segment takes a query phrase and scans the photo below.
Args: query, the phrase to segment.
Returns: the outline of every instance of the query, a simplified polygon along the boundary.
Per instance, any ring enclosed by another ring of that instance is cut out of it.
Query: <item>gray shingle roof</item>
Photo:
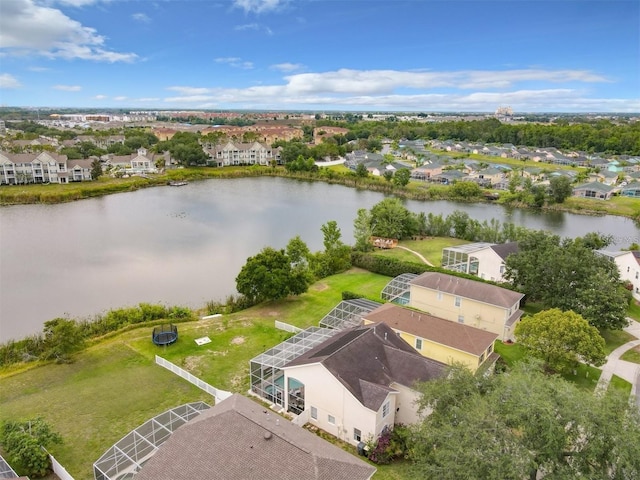
[[[359,480],[370,479],[377,469],[356,457],[281,417],[257,403],[239,394],[235,394],[181,427],[166,441],[135,477],[135,480]]]
[[[376,324],[344,330],[313,349],[287,364],[284,368],[315,363],[320,363],[337,379],[366,407],[376,411],[380,408],[388,393],[393,390],[392,384],[397,383],[411,388],[417,382],[428,381],[443,376],[446,366],[442,363],[423,357],[401,338],[386,324]]]
[[[508,243],[498,244],[491,246],[492,250],[494,250],[498,256],[500,256],[504,261],[511,254],[518,252],[518,242],[506,242]]]
[[[524,294],[486,283],[435,272],[427,272],[411,281],[411,285],[422,287],[487,303],[505,308],[510,308],[524,297]]]

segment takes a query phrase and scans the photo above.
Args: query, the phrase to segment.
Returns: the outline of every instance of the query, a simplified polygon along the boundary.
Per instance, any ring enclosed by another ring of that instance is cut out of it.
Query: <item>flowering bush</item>
[[[396,424],[393,429],[385,427],[372,448],[370,446],[368,459],[377,464],[388,464],[397,459],[406,457],[407,451],[407,441],[410,433],[408,427],[402,424]]]

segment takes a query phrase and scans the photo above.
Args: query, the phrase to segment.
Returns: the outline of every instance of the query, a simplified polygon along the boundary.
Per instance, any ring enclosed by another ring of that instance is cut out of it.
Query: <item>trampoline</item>
[[[162,325],[154,327],[152,335],[152,339],[154,344],[161,346],[170,345],[177,341],[178,337],[178,333],[177,326],[171,324],[166,325]]]

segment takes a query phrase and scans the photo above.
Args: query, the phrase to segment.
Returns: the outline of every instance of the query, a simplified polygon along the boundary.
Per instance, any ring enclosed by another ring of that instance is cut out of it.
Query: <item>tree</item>
[[[355,171],[357,177],[361,178],[365,178],[367,177],[369,173],[366,166],[362,163],[358,163],[358,164]]]
[[[372,207],[371,211],[373,230],[373,234],[380,237],[401,239],[411,236],[417,228],[417,222],[414,218],[413,214],[407,210],[398,198],[387,198]]]
[[[384,179],[388,182],[391,182],[394,176],[394,172],[391,170],[385,170],[382,175]]]
[[[299,270],[294,271],[289,258],[284,250],[276,250],[270,247],[266,247],[258,254],[249,258],[236,278],[236,290],[253,303],[271,300],[278,300],[286,297],[291,294],[296,295],[306,292],[310,283],[307,276],[303,275]]]
[[[373,235],[372,224],[372,214],[367,210],[362,208],[357,211],[357,216],[354,222],[354,227],[355,249],[359,251],[367,252],[373,249],[371,242],[371,236]]]
[[[564,312],[558,309],[550,309],[522,319],[515,329],[516,340],[533,356],[541,359],[553,370],[566,373],[572,370],[581,362],[592,364],[596,366],[602,365],[605,360],[605,341],[596,328],[592,326],[580,315],[572,311]]]
[[[8,421],[4,423],[0,432],[0,442],[7,453],[12,463],[23,473],[31,477],[44,477],[50,469],[50,463],[48,453],[41,448],[62,442],[61,438],[41,417],[31,420],[22,422],[14,421]]]
[[[450,191],[453,196],[465,199],[469,199],[474,198],[480,196],[482,189],[477,183],[469,181],[457,181],[450,187]]]
[[[77,322],[69,319],[61,318],[57,318],[44,323],[44,348],[41,357],[46,360],[53,359],[59,362],[68,362],[71,354],[81,349],[84,343],[84,338],[81,330]]]
[[[324,237],[323,244],[326,250],[317,255],[317,259],[316,274],[321,278],[347,270],[351,266],[350,255],[350,248],[341,241],[341,232],[337,225],[337,221],[330,221],[320,227]]]
[[[96,180],[103,174],[101,162],[97,159],[94,159],[91,164],[91,179]]]
[[[406,186],[410,180],[411,174],[410,170],[405,168],[400,168],[402,169],[397,170],[393,176],[393,181],[395,185],[402,187]]]
[[[550,192],[551,197],[555,203],[563,203],[566,199],[572,195],[572,189],[571,182],[568,177],[562,176],[556,176],[551,178],[549,186]]]
[[[640,478],[640,416],[637,407],[628,403],[628,396],[614,392],[606,395],[596,395],[582,390],[557,376],[546,376],[535,362],[519,363],[505,374],[475,376],[462,366],[452,366],[448,376],[421,384],[418,405],[423,413],[432,412],[414,427],[410,450],[415,478],[512,480],[544,478],[565,479],[609,479]]]
[[[620,329],[627,325],[626,312],[629,302],[629,293],[624,287],[615,264],[589,247],[595,240],[590,238],[585,241],[581,238],[560,240],[558,236],[542,231],[530,231],[519,242],[519,251],[508,256],[505,262],[505,277],[515,287],[525,293],[530,300],[539,302],[546,308],[558,308],[565,311],[572,310],[581,315],[592,325],[600,329]]]

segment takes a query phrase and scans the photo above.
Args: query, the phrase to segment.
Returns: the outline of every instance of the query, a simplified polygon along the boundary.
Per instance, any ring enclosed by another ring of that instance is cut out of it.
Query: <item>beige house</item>
[[[285,392],[285,411],[291,401],[296,401],[301,409],[301,423],[308,422],[344,441],[355,445],[369,438],[377,438],[384,428],[399,423],[411,424],[420,421],[415,403],[419,393],[413,388],[417,382],[425,382],[439,377],[444,374],[446,366],[442,363],[422,356],[401,338],[388,326],[383,323],[342,330],[323,342],[282,367],[285,386],[295,386],[296,392]]]
[[[409,286],[410,295],[409,306],[443,319],[468,325],[497,334],[502,341],[514,340],[514,330],[523,313],[519,307],[524,294],[486,283],[435,272],[427,272],[410,281]]]
[[[442,260],[441,264],[445,269],[478,276],[482,279],[499,282],[505,282],[504,276],[506,268],[506,258],[510,255],[518,251],[518,246],[517,242],[509,242],[501,244],[495,244],[478,242],[443,248]]]
[[[151,154],[144,148],[138,149],[136,154],[120,156],[113,156],[108,159],[106,164],[120,170],[126,174],[138,174],[157,173],[156,161],[161,160],[164,165],[165,157],[159,154]]]
[[[446,364],[461,363],[467,366],[470,370],[475,371],[490,358],[495,360],[498,356],[494,352],[494,344],[499,334],[490,332],[466,325],[435,317],[431,315],[398,306],[391,303],[387,303],[362,317],[365,325],[383,323],[389,326],[404,340],[424,356]]]

